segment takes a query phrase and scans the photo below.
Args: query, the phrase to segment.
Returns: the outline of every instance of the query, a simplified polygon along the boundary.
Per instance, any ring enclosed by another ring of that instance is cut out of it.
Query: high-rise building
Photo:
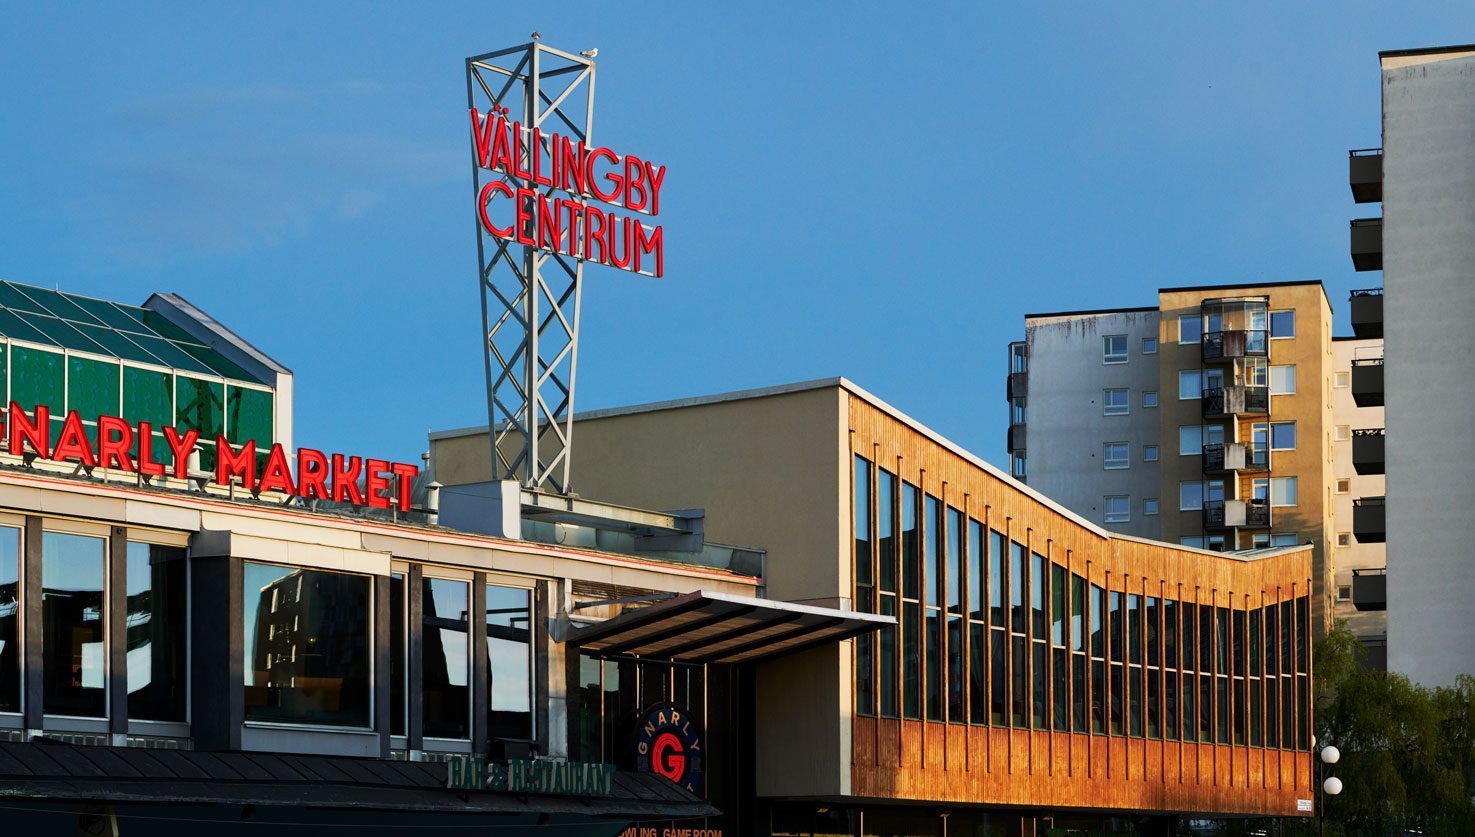
[[[1335,609],[1338,548],[1334,533],[1351,530],[1351,506],[1341,511],[1337,497],[1338,451],[1346,448],[1348,473],[1352,471],[1351,436],[1339,441],[1336,429],[1377,430],[1382,418],[1359,414],[1350,394],[1352,358],[1381,353],[1380,340],[1348,342],[1345,353],[1334,349],[1331,306],[1319,281],[1292,282],[1163,288],[1154,307],[1027,315],[1025,340],[1009,344],[1010,460],[1013,473],[1074,511],[1113,532],[1226,551],[1309,543],[1314,547],[1315,619],[1321,626],[1345,615]],[[1364,570],[1382,566],[1380,549],[1360,550],[1354,565]],[[1381,642],[1382,626],[1358,624],[1360,635]]]
[[[1471,278],[1475,273],[1475,45],[1381,52],[1382,148],[1351,151],[1349,180],[1356,203],[1382,202],[1382,216],[1352,220],[1350,234],[1351,259],[1358,270],[1383,270],[1383,288],[1353,293],[1353,318],[1361,333],[1386,333],[1387,356],[1361,358],[1353,368],[1352,388],[1360,403],[1383,403],[1386,377],[1387,407],[1387,497],[1359,497],[1353,538],[1375,542],[1385,536],[1391,563],[1387,573],[1388,667],[1429,685],[1451,684],[1459,674],[1475,672],[1475,651],[1464,628],[1475,609],[1469,596],[1475,577],[1465,533],[1454,524],[1475,502],[1475,485],[1466,466],[1475,452],[1471,396],[1454,382],[1456,367],[1475,347],[1475,333],[1467,325],[1475,315]]]

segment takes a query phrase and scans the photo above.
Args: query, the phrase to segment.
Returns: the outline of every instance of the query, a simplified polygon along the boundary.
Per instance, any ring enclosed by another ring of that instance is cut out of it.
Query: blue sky
[[[463,57],[522,42],[536,28],[553,47],[600,50],[596,127],[603,142],[665,164],[666,279],[655,280],[597,267],[587,272],[578,408],[598,408],[843,374],[993,462],[1004,462],[1004,352],[1027,312],[1154,304],[1157,286],[1309,278],[1325,280],[1343,332],[1347,290],[1381,283],[1350,270],[1346,220],[1378,210],[1352,204],[1346,182],[1346,149],[1380,144],[1377,50],[1475,41],[1475,8],[1466,3],[1314,6],[1238,3],[1191,9],[1188,4],[488,3],[346,4],[12,5],[0,45],[0,277],[137,303],[155,289],[180,292],[296,371],[298,444],[407,459],[424,448],[426,430],[485,423]]]

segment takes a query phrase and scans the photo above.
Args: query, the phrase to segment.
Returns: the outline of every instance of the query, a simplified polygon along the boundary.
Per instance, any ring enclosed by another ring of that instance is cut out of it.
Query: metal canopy
[[[842,640],[896,623],[893,617],[698,590],[625,613],[607,621],[577,629],[566,641],[596,656],[628,655],[687,663],[743,663],[759,661]]]

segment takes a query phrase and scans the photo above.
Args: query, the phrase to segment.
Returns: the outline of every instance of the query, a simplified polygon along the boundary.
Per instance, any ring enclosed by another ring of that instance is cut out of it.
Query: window
[[[1204,445],[1223,444],[1223,427],[1219,425],[1207,426],[1179,426],[1179,445],[1180,455],[1188,455],[1197,456],[1201,454]]]
[[[870,541],[871,465],[865,458],[855,456],[853,473],[854,601],[856,609],[862,612],[875,612],[875,587],[872,567],[874,559]],[[875,715],[874,650],[875,634],[866,634],[855,638],[855,701],[857,714]]]
[[[1338,532],[1336,538],[1336,544],[1340,547],[1346,547],[1350,546],[1351,535],[1347,532]]]
[[[1158,407],[1158,392],[1154,390],[1145,390],[1143,393],[1143,408],[1154,408]]]
[[[1272,395],[1292,394],[1296,393],[1296,365],[1274,365],[1269,367],[1269,388]]]
[[[1152,516],[1159,514],[1159,503],[1158,498],[1144,498],[1143,503],[1143,512],[1144,516]]]
[[[1109,442],[1104,444],[1104,468],[1109,469],[1124,469],[1129,467],[1130,461],[1129,444],[1125,442]]]
[[[1107,335],[1103,337],[1104,347],[1103,363],[1108,364],[1124,364],[1128,362],[1127,335]]]
[[[1335,489],[1337,494],[1345,494],[1350,493],[1350,479],[1345,478],[1336,480],[1336,487]]]
[[[129,542],[126,553],[126,624],[128,715],[130,719],[181,722],[186,721],[188,592],[186,588],[186,548]]]
[[[1180,482],[1180,511],[1194,511],[1203,509],[1203,483],[1198,481]]]
[[[1146,462],[1154,462],[1159,460],[1159,445],[1143,445],[1143,460]]]
[[[1295,311],[1291,309],[1270,312],[1270,337],[1274,339],[1291,338],[1295,337]]]
[[[1351,599],[1351,585],[1337,585],[1337,601],[1345,602]]]
[[[529,740],[534,738],[532,702],[531,590],[488,585],[485,589],[487,646],[489,669],[489,683],[487,730],[490,737]]]
[[[1105,523],[1124,523],[1130,521],[1130,501],[1128,495],[1114,495],[1105,497]]]
[[[1346,371],[1339,371],[1334,373],[1334,387],[1339,388],[1347,388],[1350,384],[1350,372]]]
[[[405,735],[408,714],[406,697],[408,682],[406,574],[397,571],[390,577],[390,636],[391,722],[390,731],[392,735]]]
[[[1336,425],[1334,431],[1334,441],[1348,441],[1351,437],[1350,425]]]
[[[1178,343],[1183,344],[1196,344],[1201,342],[1202,322],[1200,315],[1196,313],[1191,315],[1183,315],[1178,318]]]
[[[1206,537],[1202,536],[1189,536],[1180,538],[1180,545],[1220,552],[1224,551],[1225,543],[1223,535],[1215,535]],[[1188,627],[1187,621],[1184,628]]]
[[[356,727],[371,727],[371,579],[367,576],[247,562],[244,566],[243,594],[245,697],[246,720]],[[429,679],[432,665],[426,664],[426,675]]]
[[[20,545],[20,530],[12,527],[0,527],[0,711],[14,712],[20,711],[19,620],[20,606],[18,593],[20,577],[19,553]]]
[[[423,717],[423,735],[434,738],[465,739],[470,737],[469,636],[468,616],[469,602],[469,582],[425,576],[422,580]]]
[[[1296,446],[1296,421],[1288,422],[1272,422],[1269,427],[1270,433],[1270,444],[1271,450],[1294,450]]]
[[[1268,548],[1271,544],[1271,539],[1269,533],[1256,533],[1251,535],[1251,549]]]
[[[106,542],[104,538],[46,531],[42,536],[43,636],[43,707],[47,714],[87,717],[105,717],[106,610],[104,592]]]
[[[1271,546],[1280,547],[1296,546],[1299,542],[1299,537],[1297,533],[1276,533],[1271,536]]]
[[[1270,501],[1272,506],[1292,506],[1297,505],[1297,477],[1276,477],[1270,479]]]
[[[1180,370],[1178,374],[1179,378],[1179,400],[1189,400],[1201,398],[1202,392],[1202,377],[1201,370]]]
[[[1114,388],[1103,390],[1104,415],[1125,415],[1129,413],[1130,405],[1129,390],[1125,388]]]
[[[1158,340],[1154,337],[1146,337],[1141,339],[1141,354],[1148,355],[1156,354],[1158,349]]]
[[[898,489],[896,477],[884,469],[879,469],[877,482],[876,535],[879,555],[877,567],[879,614],[894,617],[898,616],[898,546],[895,510],[897,505]],[[885,717],[898,717],[897,682],[897,624],[881,628],[878,634],[879,679],[877,688],[880,714]]]

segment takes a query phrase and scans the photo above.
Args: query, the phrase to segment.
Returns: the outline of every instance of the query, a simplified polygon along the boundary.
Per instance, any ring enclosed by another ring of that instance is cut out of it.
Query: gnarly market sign
[[[486,790],[525,794],[593,796],[611,796],[615,765],[574,762],[559,760],[512,760],[505,763],[491,762],[481,756],[453,755],[448,762],[447,788],[457,790]]]

